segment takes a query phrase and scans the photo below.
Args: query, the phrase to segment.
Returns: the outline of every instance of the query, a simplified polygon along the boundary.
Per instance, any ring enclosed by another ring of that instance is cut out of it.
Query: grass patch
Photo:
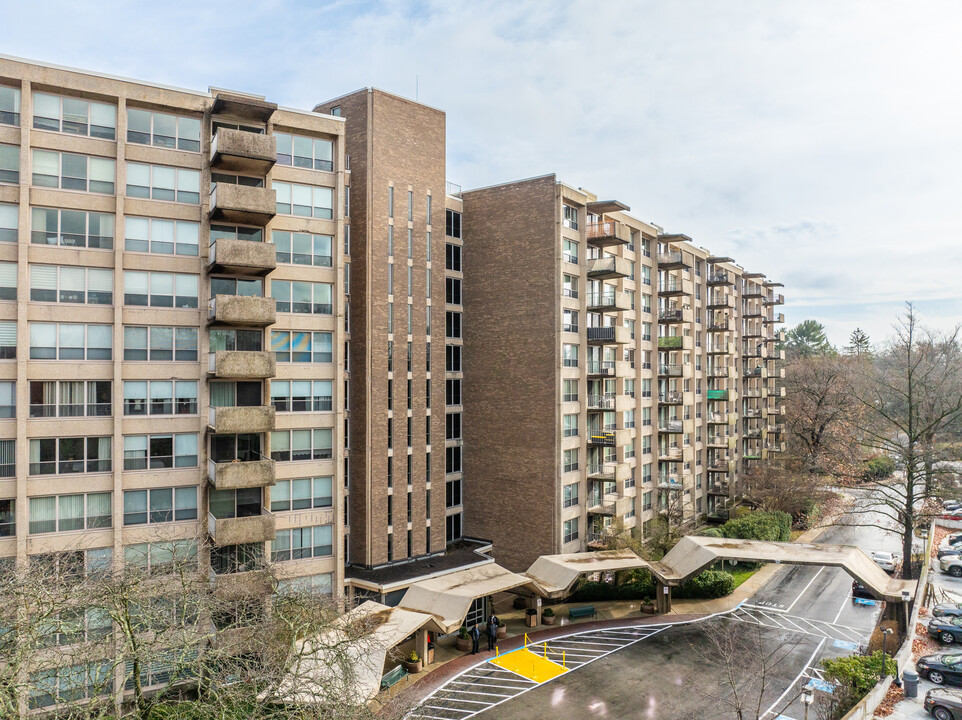
[[[734,569],[728,571],[733,575],[735,582],[735,586],[736,588],[757,572],[761,567],[748,569]]]

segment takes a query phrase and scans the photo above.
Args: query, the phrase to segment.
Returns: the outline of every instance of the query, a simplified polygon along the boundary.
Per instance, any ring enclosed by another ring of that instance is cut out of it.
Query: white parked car
[[[873,551],[870,556],[880,568],[889,573],[894,573],[898,564],[898,556],[890,552],[884,551]]]

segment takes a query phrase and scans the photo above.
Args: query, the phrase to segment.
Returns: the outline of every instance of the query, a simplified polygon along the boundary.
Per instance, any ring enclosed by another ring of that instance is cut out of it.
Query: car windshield
[[[962,626],[962,617],[954,617],[947,620],[946,622],[954,626]]]
[[[962,664],[962,655],[946,655],[941,657],[939,661],[944,665],[952,667],[957,665]]]

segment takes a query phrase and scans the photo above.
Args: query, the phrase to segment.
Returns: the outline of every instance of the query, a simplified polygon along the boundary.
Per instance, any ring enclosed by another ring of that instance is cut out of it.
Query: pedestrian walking
[[[495,643],[497,635],[498,625],[498,618],[493,613],[489,619],[487,625],[488,649],[490,651],[495,649]]]
[[[469,632],[469,635],[472,641],[472,654],[477,654],[479,651],[479,643],[482,633],[479,623],[476,621]]]

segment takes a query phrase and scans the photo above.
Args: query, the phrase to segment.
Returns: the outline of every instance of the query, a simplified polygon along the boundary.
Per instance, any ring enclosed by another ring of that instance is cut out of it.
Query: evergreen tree
[[[860,328],[856,328],[850,335],[849,340],[849,344],[846,348],[847,353],[858,358],[862,358],[871,355],[871,344],[868,334]]]
[[[804,357],[811,357],[815,355],[835,355],[835,350],[828,340],[823,325],[817,321],[809,319],[802,322],[787,333],[787,340],[786,344],[787,354],[793,358]]]

